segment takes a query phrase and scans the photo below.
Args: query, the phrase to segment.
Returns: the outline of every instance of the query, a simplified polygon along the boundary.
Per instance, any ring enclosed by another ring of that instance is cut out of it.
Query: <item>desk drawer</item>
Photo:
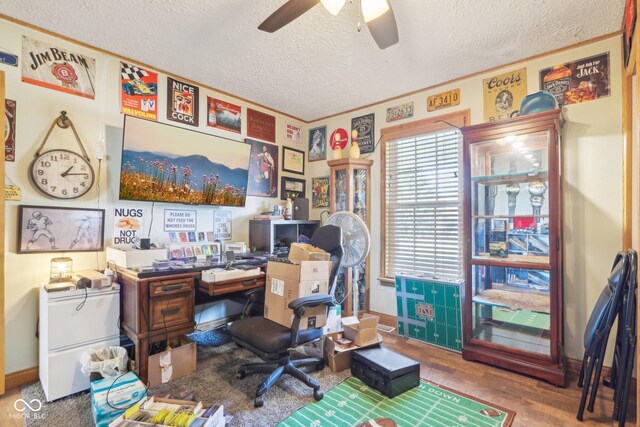
[[[149,283],[149,294],[151,298],[162,297],[192,292],[194,288],[194,278],[182,278],[180,279],[176,279]]]
[[[194,295],[190,292],[163,297],[159,297],[150,299],[150,329],[155,330],[191,322],[194,316],[193,313]]]
[[[265,287],[265,274],[260,274],[262,275],[251,277],[246,277],[230,280],[218,282],[205,282],[201,280],[199,282],[199,289],[209,295],[214,296],[247,290],[258,287]]]

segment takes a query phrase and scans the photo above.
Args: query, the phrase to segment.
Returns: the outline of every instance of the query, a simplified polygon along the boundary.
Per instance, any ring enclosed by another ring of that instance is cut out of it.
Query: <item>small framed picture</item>
[[[105,213],[104,209],[92,209],[20,205],[19,214],[17,253],[77,252],[102,251],[104,244],[104,227]]]
[[[283,171],[288,172],[304,175],[305,169],[305,152],[303,151],[283,146],[282,149],[283,167]]]
[[[175,246],[177,247],[172,246],[170,249],[171,259],[176,259],[183,258],[185,257],[184,248],[180,246]]]
[[[194,245],[193,248],[193,252],[195,256],[202,255],[202,250],[201,246],[197,245]]]
[[[282,176],[281,181],[281,199],[285,200],[288,198],[293,200],[297,197],[305,197],[306,191],[306,181],[303,179],[294,178],[290,177]]]
[[[184,247],[184,251],[185,257],[192,258],[190,257],[194,257],[194,254],[193,247],[189,246],[185,246],[187,247]]]
[[[309,159],[310,162],[324,160],[326,160],[327,156],[327,126],[320,126],[322,127],[313,128],[309,130],[309,139],[308,143]]]
[[[219,241],[214,243],[210,245],[211,254],[216,256],[220,254],[220,245]]]

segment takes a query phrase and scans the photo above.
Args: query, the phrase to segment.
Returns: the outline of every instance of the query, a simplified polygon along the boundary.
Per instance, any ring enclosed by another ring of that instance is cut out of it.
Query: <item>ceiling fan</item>
[[[395,44],[399,41],[397,26],[393,11],[388,0],[360,0],[362,15],[372,36],[380,49],[384,49]],[[272,33],[287,25],[305,13],[320,2],[332,15],[336,16],[345,4],[346,0],[289,0],[273,13],[263,22],[259,25],[258,29]],[[358,31],[361,31],[361,25],[358,21]]]

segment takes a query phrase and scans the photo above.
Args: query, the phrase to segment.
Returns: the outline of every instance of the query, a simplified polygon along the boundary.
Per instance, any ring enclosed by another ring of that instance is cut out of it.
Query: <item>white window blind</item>
[[[386,225],[385,271],[388,278],[398,273],[423,274],[445,279],[460,279],[462,275],[462,226],[461,135],[458,130],[449,129],[431,133],[388,141],[386,148]]]

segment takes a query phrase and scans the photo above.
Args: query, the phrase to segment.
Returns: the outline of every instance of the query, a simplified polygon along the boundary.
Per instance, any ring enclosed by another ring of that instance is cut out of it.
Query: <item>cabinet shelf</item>
[[[472,297],[474,303],[506,308],[514,310],[521,310],[549,314],[550,312],[550,296],[540,293],[533,293],[519,292],[491,289],[487,289]]]
[[[509,254],[508,258],[501,258],[481,253],[472,257],[472,264],[491,265],[509,266],[513,265],[514,266],[529,265],[537,269],[545,269],[550,267],[550,261],[549,256],[525,255]]]
[[[548,181],[549,175],[547,170],[541,170],[537,171],[529,171],[511,174],[477,176],[471,177],[472,182],[485,185],[502,185],[540,181]]]
[[[472,218],[486,219],[499,218],[505,218],[509,219],[514,218],[549,218],[549,214],[542,214],[536,215],[530,214],[532,215],[472,215]]]

